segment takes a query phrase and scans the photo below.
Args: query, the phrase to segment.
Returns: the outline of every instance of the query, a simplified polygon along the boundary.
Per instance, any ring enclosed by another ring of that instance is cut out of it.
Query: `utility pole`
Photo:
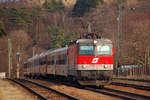
[[[33,34],[34,35],[33,38],[34,38],[32,46],[33,46],[33,55],[32,56],[35,56],[36,52],[35,46],[37,45],[37,41],[38,41],[39,27],[41,27],[39,26],[39,16],[37,16],[36,18],[33,18],[33,24],[35,24],[37,26],[35,27],[35,36],[34,33]],[[35,21],[34,21],[35,20]],[[35,22],[35,23],[34,23]]]
[[[8,38],[8,77],[11,78],[11,74],[12,64],[12,46],[11,39]]]
[[[118,19],[119,17],[118,24],[118,48],[119,52],[117,53],[119,53],[118,58],[120,58],[120,60],[118,59],[120,61],[121,61],[121,57],[122,57],[121,53],[122,45],[122,8],[123,4],[121,2],[119,5],[119,14]]]
[[[121,48],[122,44],[122,8],[123,4],[121,1],[118,6],[118,11],[119,9],[118,14],[118,19],[117,17],[118,24],[118,29],[117,42],[116,53],[117,51],[116,56],[117,59],[116,60],[116,68],[114,69],[119,69],[118,68],[119,65],[120,67],[121,55],[121,50],[122,46]],[[117,70],[117,74],[118,74],[118,70]]]
[[[32,21],[32,30],[34,30],[34,27],[33,27],[35,24],[35,33],[34,31],[32,32],[33,36],[33,42],[32,47],[33,53],[32,51],[32,56],[35,56],[35,51],[36,39],[36,31],[37,33],[36,29],[37,31],[36,26],[36,22],[37,22],[36,18],[32,15],[31,16],[33,20]],[[34,36],[34,34],[35,34],[35,35]]]
[[[92,33],[91,27],[91,23],[89,21],[88,23],[88,33]]]

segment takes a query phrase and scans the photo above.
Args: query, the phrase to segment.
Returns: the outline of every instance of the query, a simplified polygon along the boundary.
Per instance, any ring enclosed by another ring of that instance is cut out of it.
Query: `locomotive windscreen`
[[[96,55],[112,55],[112,48],[111,44],[106,44],[104,45],[97,45],[96,48]]]
[[[83,44],[85,45],[79,45],[79,55],[112,55],[112,45],[110,44],[106,44],[104,45],[100,44],[102,45],[98,44],[94,46],[95,45],[89,45]]]
[[[80,45],[79,48],[79,55],[93,55],[94,53],[94,46],[92,45]]]

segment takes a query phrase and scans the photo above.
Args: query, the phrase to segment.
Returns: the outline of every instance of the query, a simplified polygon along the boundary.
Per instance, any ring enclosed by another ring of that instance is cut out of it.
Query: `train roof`
[[[65,48],[62,48],[54,50],[48,50],[39,54],[32,57],[26,60],[28,61],[24,62],[24,64],[29,62],[35,59],[43,57],[46,55],[55,53],[60,52],[66,51],[68,47],[63,47]]]
[[[38,58],[39,56],[40,55],[36,55],[26,60],[27,61],[23,63],[26,63]]]
[[[40,55],[39,53],[39,57],[42,57],[46,55],[51,54],[58,52],[62,52],[66,50],[67,50],[68,47],[66,47],[62,48],[53,50],[51,49],[52,50],[48,50],[44,52],[43,51]]]
[[[111,43],[112,45],[112,41],[110,39],[100,38],[102,39],[80,39],[75,42],[78,43],[93,43],[94,40],[95,40],[102,43]]]
[[[53,53],[66,51],[68,48],[69,47],[65,47],[63,48],[57,49],[50,52],[47,54],[52,54]]]

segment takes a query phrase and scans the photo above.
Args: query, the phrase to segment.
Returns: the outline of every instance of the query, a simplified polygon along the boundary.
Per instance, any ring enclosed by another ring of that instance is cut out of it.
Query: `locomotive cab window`
[[[100,55],[112,55],[112,47],[109,45],[98,45],[96,51],[97,49],[97,54]]]
[[[93,55],[94,53],[94,46],[92,45],[80,45],[79,48],[79,55]]]
[[[27,63],[25,63],[24,66],[24,68],[27,68]]]

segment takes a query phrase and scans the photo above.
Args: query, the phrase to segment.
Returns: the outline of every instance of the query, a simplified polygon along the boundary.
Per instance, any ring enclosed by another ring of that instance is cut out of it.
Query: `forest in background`
[[[150,20],[150,2],[147,0],[114,0],[71,0],[70,2],[64,3],[64,0],[40,0],[40,2],[35,0],[29,2],[27,0],[24,2],[20,2],[0,3],[0,65],[0,71],[7,71],[8,63],[8,38],[11,38],[12,42],[13,56],[13,70],[15,74],[16,60],[16,52],[21,52],[21,60],[23,65],[24,60],[32,56],[33,51],[32,50],[34,45],[37,54],[38,54],[49,49],[53,49],[60,48],[66,46],[70,42],[75,40],[87,32],[88,23],[90,22],[92,26],[92,32],[98,34],[104,38],[108,38],[112,40],[115,48],[117,43],[118,37],[118,6],[121,1],[123,1],[122,16],[122,32],[121,57],[120,62],[123,64],[139,64],[146,65],[150,64]]]

